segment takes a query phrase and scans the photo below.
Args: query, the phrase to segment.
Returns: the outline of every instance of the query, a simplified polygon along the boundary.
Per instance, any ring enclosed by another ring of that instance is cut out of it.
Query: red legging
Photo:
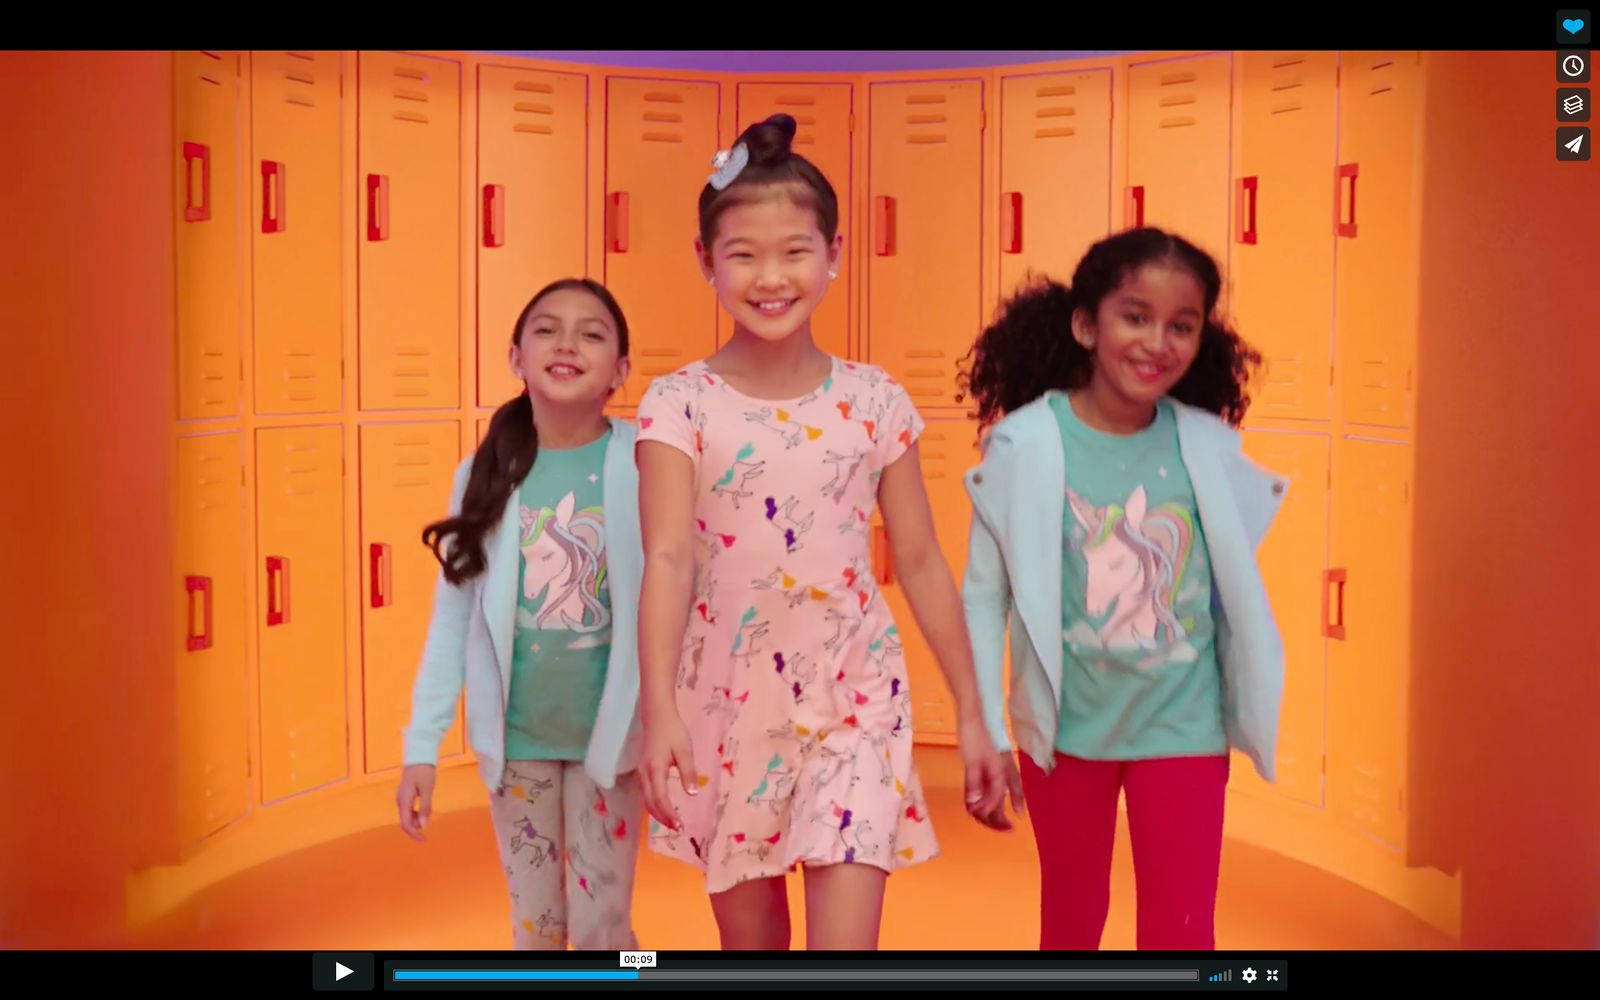
[[[1227,755],[1130,761],[1090,761],[1057,754],[1055,768],[1048,776],[1023,752],[1020,758],[1027,807],[1036,837],[1041,869],[1041,950],[1097,950],[1107,916],[1119,788],[1126,788],[1137,888],[1137,947],[1142,950],[1211,950],[1215,947],[1213,921],[1220,861],[1225,791],[1230,766]]]

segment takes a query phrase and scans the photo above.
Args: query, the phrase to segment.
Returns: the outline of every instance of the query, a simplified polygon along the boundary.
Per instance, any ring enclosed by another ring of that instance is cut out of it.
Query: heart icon
[[[1570,18],[1563,21],[1563,28],[1569,33],[1575,35],[1579,33],[1585,26],[1585,21],[1582,19],[1574,19]]]

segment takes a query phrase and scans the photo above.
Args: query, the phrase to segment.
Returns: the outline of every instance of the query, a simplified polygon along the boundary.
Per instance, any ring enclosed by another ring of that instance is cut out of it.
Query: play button
[[[318,953],[313,956],[313,984],[316,991],[368,991],[376,989],[374,955],[359,953]]]

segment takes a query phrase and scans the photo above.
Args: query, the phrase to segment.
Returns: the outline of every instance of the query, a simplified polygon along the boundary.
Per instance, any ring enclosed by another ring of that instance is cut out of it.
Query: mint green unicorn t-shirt
[[[1131,760],[1226,753],[1221,678],[1216,652],[1211,567],[1193,490],[1180,451],[1175,412],[1162,400],[1152,425],[1130,436],[1094,430],[1077,418],[1066,395],[1050,397],[1063,442],[1066,468],[1063,569],[1064,684],[1056,744],[1059,752],[1084,759]]]
[[[610,431],[594,442],[573,450],[539,449],[533,468],[519,489],[521,559],[511,687],[506,722],[506,759],[580,761],[585,757],[601,698],[610,651],[611,605],[607,581],[603,501],[603,469]]]

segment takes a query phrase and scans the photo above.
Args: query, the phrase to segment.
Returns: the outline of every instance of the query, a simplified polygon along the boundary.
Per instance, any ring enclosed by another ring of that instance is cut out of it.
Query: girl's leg
[[[1048,776],[1024,753],[1019,755],[1026,802],[1034,831],[1040,863],[1040,950],[1098,950],[1109,907],[1110,880],[1122,762],[1092,761],[1056,754],[1054,769]]]
[[[520,950],[564,950],[567,938],[567,917],[563,889],[562,765],[558,762],[514,761],[507,764],[500,790],[490,797],[491,814],[509,887],[513,924],[513,945]]]
[[[805,868],[806,916],[807,949],[812,950],[873,950],[877,948],[887,874],[884,870],[870,865],[854,863],[840,863]]]
[[[711,896],[711,903],[718,926],[723,950],[789,950],[791,930],[785,878],[780,876],[753,879]]]
[[[643,815],[642,798],[636,774],[620,775],[612,789],[601,789],[587,776],[581,763],[564,764],[563,806],[567,836],[566,887],[571,944],[578,950],[634,951],[638,946],[631,923],[634,880]]]
[[[1149,760],[1129,763],[1125,777],[1137,889],[1137,947],[1142,950],[1211,950],[1215,948],[1214,923],[1229,759],[1226,755]]]

